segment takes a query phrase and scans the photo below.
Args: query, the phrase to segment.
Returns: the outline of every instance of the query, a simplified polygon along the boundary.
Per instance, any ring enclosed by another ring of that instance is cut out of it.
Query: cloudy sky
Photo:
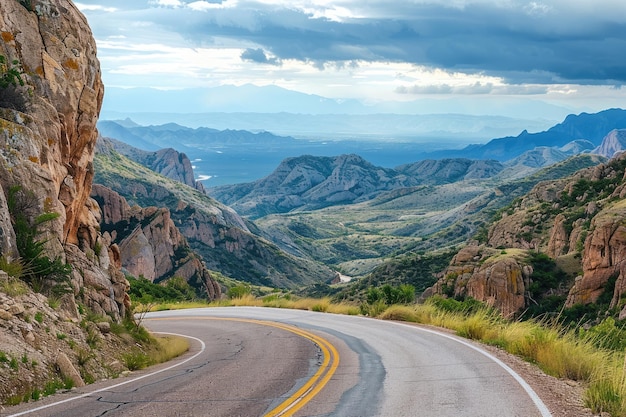
[[[226,0],[79,0],[76,4],[87,17],[97,42],[105,85],[109,87],[148,87],[171,89],[253,84],[258,86],[273,85],[305,93],[340,99],[357,99],[371,103],[381,101],[409,101],[423,98],[499,100],[514,98],[545,101],[577,109],[592,110],[625,106],[626,58],[626,1],[622,0]]]

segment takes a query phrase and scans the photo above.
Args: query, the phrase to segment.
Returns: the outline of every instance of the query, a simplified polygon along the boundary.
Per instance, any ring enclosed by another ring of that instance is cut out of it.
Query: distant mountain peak
[[[595,149],[594,149],[593,153],[601,155],[606,157],[611,158],[620,153],[626,150],[626,129],[614,129],[605,136],[601,144]]]

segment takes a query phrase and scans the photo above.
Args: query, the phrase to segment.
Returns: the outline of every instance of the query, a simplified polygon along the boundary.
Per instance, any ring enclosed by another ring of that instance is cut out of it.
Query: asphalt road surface
[[[292,416],[378,416],[391,417],[414,416],[441,417],[549,417],[550,412],[528,385],[507,366],[469,341],[422,327],[372,319],[295,310],[242,307],[226,307],[150,313],[143,322],[150,330],[190,336],[193,340],[190,352],[171,362],[115,380],[96,384],[29,404],[12,408],[7,415],[56,416]]]

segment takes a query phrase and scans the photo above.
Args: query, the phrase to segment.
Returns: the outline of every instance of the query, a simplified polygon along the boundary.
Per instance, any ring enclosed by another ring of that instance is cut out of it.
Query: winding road
[[[469,341],[424,327],[365,318],[294,310],[247,307],[225,307],[158,312],[148,314],[143,322],[151,331],[184,335],[192,338],[191,351],[174,361],[133,374],[125,378],[92,385],[11,409],[8,415],[57,416],[321,416],[536,417],[550,417],[550,413],[533,390],[505,364]]]

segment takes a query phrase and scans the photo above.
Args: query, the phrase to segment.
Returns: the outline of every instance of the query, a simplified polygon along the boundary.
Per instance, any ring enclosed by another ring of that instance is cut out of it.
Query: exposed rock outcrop
[[[73,265],[72,283],[76,296],[83,285],[95,284],[80,293],[86,298],[85,303],[116,318],[123,316],[128,303],[123,294],[124,280],[117,275],[109,258],[114,255],[107,250],[100,251],[100,256],[93,257],[95,247],[104,244],[98,232],[99,209],[89,198],[94,171],[92,163],[97,136],[96,125],[104,91],[100,76],[100,67],[96,55],[96,45],[86,20],[73,3],[65,0],[52,2],[34,1],[26,3],[7,1],[0,3],[0,29],[3,41],[0,51],[9,61],[17,60],[24,69],[25,90],[20,91],[27,102],[23,109],[1,109],[0,115],[0,186],[6,196],[11,186],[20,185],[24,191],[34,195],[33,215],[54,211],[59,214],[58,219],[46,223],[46,249],[51,259],[59,257]],[[14,237],[11,233],[7,205],[3,197],[0,201],[0,220],[2,253],[12,257],[16,256]]]
[[[523,252],[517,252],[511,255],[503,254],[496,250],[482,246],[467,246],[459,251],[436,284],[425,292],[425,297],[435,294],[440,294],[460,297],[472,297],[500,310],[504,316],[511,317],[526,305],[525,295],[532,275],[532,267],[523,261]]]
[[[96,52],[96,45],[86,20],[73,3],[67,0],[32,0],[28,1],[0,1],[0,54],[20,72],[25,85],[0,90],[0,253],[6,273],[0,273],[0,279],[5,285],[0,293],[0,351],[16,364],[11,368],[4,366],[0,368],[0,402],[21,400],[42,392],[46,383],[66,377],[79,387],[86,375],[91,381],[117,375],[108,364],[113,356],[128,348],[125,341],[96,327],[78,325],[88,316],[99,315],[101,320],[119,321],[130,312],[130,300],[127,293],[128,283],[120,270],[120,251],[99,233],[100,209],[90,195],[94,173],[93,160],[97,135],[96,124],[104,92]],[[25,235],[44,249],[29,258],[54,260],[64,268],[60,277],[38,271],[30,281],[31,288],[24,283],[25,270],[18,267],[28,256],[18,242],[23,242]],[[43,222],[34,222],[42,213],[48,219]],[[58,281],[64,283],[59,293],[54,292]],[[32,238],[29,227],[33,227],[39,233]],[[26,219],[19,227],[16,219],[22,216]]]
[[[534,301],[528,292],[532,271],[528,257],[498,258],[497,262],[485,258],[485,254],[493,253],[494,248],[503,248],[506,252],[525,251],[541,252],[556,260],[563,259],[571,275],[568,288],[551,288],[552,293],[563,294],[563,290],[568,290],[565,307],[596,302],[607,290],[611,308],[620,306],[620,300],[626,289],[626,201],[626,154],[621,154],[606,163],[584,169],[565,179],[539,183],[529,193],[502,212],[502,217],[490,227],[486,247],[470,246],[461,250],[445,272],[445,276],[428,293],[434,293],[473,297],[497,307],[505,314],[513,314],[520,311]],[[626,317],[625,309],[620,317]]]
[[[97,152],[106,152],[110,149],[114,149],[121,154],[126,156],[132,160],[145,166],[156,172],[174,180],[190,186],[204,193],[204,187],[201,182],[195,180],[193,169],[191,162],[185,153],[179,152],[172,148],[165,148],[153,152],[142,150],[119,141],[115,139],[100,137],[98,140],[98,145]]]
[[[130,206],[121,195],[103,186],[94,183],[92,196],[101,206],[103,213],[101,227],[106,238],[119,247],[121,266],[135,277],[143,277],[151,281],[163,281],[175,276],[182,277],[209,299],[219,298],[221,291],[219,285],[213,280],[201,261],[191,250],[186,240],[172,221],[170,211],[166,208]]]
[[[593,153],[601,155],[610,158],[626,150],[626,129],[614,129],[604,138],[602,142],[598,147],[593,150]]]
[[[626,201],[622,200],[607,207],[598,213],[593,219],[590,227],[591,231],[585,241],[584,254],[582,265],[582,276],[578,277],[569,294],[566,305],[571,306],[578,304],[587,304],[596,301],[607,289],[607,285],[611,279],[614,284],[611,307],[617,306],[623,293],[626,292],[626,227],[623,222],[626,217]]]

